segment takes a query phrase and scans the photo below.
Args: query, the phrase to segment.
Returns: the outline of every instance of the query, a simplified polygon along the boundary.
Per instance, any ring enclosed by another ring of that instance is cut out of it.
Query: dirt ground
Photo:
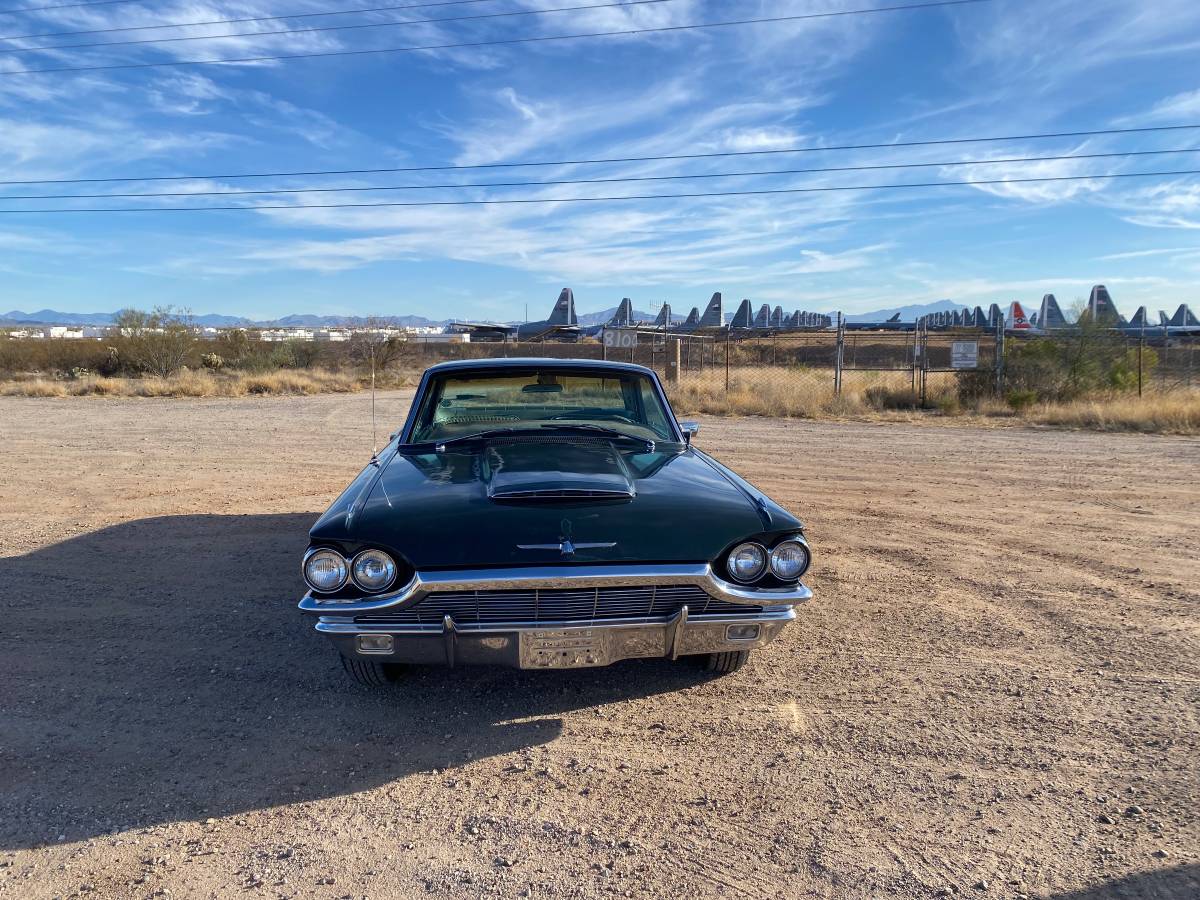
[[[392,690],[370,693],[345,678],[332,650],[295,609],[307,526],[365,462],[370,450],[367,396],[219,400],[2,399],[0,413],[0,897],[672,897],[915,897],[1196,898],[1200,892],[1200,440],[1010,429],[706,419],[698,442],[806,520],[815,552],[812,601],[786,635],[734,675],[715,679],[687,664],[647,661],[569,672],[415,669]],[[379,402],[384,432],[401,420],[408,398],[392,393]]]

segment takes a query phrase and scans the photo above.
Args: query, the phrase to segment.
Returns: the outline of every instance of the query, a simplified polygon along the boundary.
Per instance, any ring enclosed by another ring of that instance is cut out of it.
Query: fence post
[[[1137,367],[1138,365],[1137,377],[1138,395],[1140,399],[1143,395],[1143,358],[1145,338],[1145,326],[1143,322],[1139,332],[1139,340],[1137,354]]]
[[[725,333],[725,357],[724,361],[725,365],[725,390],[728,394],[730,382],[730,331],[727,329]]]
[[[921,339],[922,347],[921,351],[920,384],[920,406],[923,408],[927,407],[927,388],[929,364],[928,341],[928,324],[926,321],[921,334]]]
[[[845,331],[842,313],[839,311],[837,314],[837,329],[835,359],[834,384],[835,395],[840,397],[842,389],[842,373]]]
[[[918,337],[921,323],[917,323],[917,325],[913,332],[913,346],[910,354],[911,376],[911,390],[915,394],[917,383],[917,363],[919,354],[918,347]],[[908,337],[906,333],[905,337],[906,349],[908,345]]]
[[[999,399],[1003,394],[1004,347],[1005,336],[1003,318],[997,320],[995,331],[995,396]]]
[[[667,382],[678,382],[680,374],[681,338],[674,337],[669,339],[667,349],[665,364],[665,374]]]

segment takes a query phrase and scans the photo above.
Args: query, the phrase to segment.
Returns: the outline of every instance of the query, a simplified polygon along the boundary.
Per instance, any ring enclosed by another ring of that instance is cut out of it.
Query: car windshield
[[[675,441],[667,410],[650,378],[634,372],[578,372],[547,369],[516,372],[454,372],[432,378],[421,403],[409,441],[414,443],[459,438],[486,431],[559,426],[598,426],[644,440]]]

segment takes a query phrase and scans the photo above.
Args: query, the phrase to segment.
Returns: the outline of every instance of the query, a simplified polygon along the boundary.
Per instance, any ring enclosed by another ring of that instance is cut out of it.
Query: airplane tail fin
[[[623,298],[612,318],[608,324],[615,327],[628,327],[632,322],[632,306],[630,298]]]
[[[1197,327],[1197,319],[1185,302],[1179,306],[1175,313],[1168,322],[1169,325],[1179,327]]]
[[[735,328],[750,328],[753,324],[753,315],[750,299],[743,299],[740,304],[731,322],[731,326]]]
[[[1107,289],[1104,285],[1094,285],[1089,298],[1087,309],[1093,321],[1102,324],[1111,324],[1120,322],[1121,318],[1115,306]]]
[[[671,306],[664,302],[654,322],[654,327],[669,327],[671,323]]]
[[[1150,324],[1147,310],[1145,306],[1140,306],[1130,321],[1130,325],[1136,327],[1145,327]]]
[[[568,288],[563,288],[547,321],[547,325],[578,325],[578,320],[576,314],[572,289]]]
[[[712,296],[706,309],[699,321],[700,327],[714,327],[724,325],[723,305],[722,294],[716,291]]]
[[[764,328],[768,326],[770,314],[770,308],[767,304],[763,304],[759,309],[754,319],[754,327],[759,328]]]
[[[693,307],[683,324],[688,327],[694,327],[698,325],[700,321],[700,315],[698,307]]]
[[[1013,301],[1010,305],[1008,315],[1005,322],[1005,327],[1010,330],[1029,330],[1031,326],[1027,316],[1019,302]]]
[[[901,314],[898,312],[893,315],[893,316],[886,320],[888,322],[899,322],[900,320]]]
[[[1039,326],[1044,329],[1061,328],[1066,327],[1066,322],[1054,294],[1045,294],[1042,300],[1038,315]]]

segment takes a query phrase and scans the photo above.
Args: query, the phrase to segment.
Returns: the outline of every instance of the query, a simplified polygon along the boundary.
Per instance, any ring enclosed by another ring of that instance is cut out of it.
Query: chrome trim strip
[[[801,583],[785,588],[747,588],[718,577],[708,563],[676,563],[655,565],[577,565],[419,572],[415,572],[409,583],[392,592],[359,600],[320,599],[307,592],[298,605],[300,610],[307,613],[345,615],[406,608],[415,605],[433,592],[487,591],[541,589],[582,589],[604,587],[671,585],[695,585],[715,599],[732,603],[760,606],[791,605],[802,603],[812,599],[812,591]]]
[[[449,668],[454,668],[456,659],[456,642],[457,638],[455,622],[451,616],[448,614],[444,616],[442,626],[446,663]]]
[[[684,604],[674,618],[669,628],[669,636],[668,643],[670,660],[677,660],[680,654],[681,637],[688,620],[688,606]]]
[[[454,623],[454,636],[479,633],[488,634],[598,627],[607,628],[628,628],[669,627],[674,621],[677,634],[682,633],[678,613],[670,619],[600,620],[549,622],[521,622],[473,624]],[[321,616],[315,627],[316,631],[327,634],[350,635],[383,633],[392,634],[422,634],[436,636],[447,634],[444,623],[416,624],[358,623],[346,618],[334,616]],[[719,624],[750,624],[774,622],[790,623],[797,617],[793,608],[784,611],[768,613],[758,616],[739,614],[700,617],[692,616],[683,623],[692,626]]]

